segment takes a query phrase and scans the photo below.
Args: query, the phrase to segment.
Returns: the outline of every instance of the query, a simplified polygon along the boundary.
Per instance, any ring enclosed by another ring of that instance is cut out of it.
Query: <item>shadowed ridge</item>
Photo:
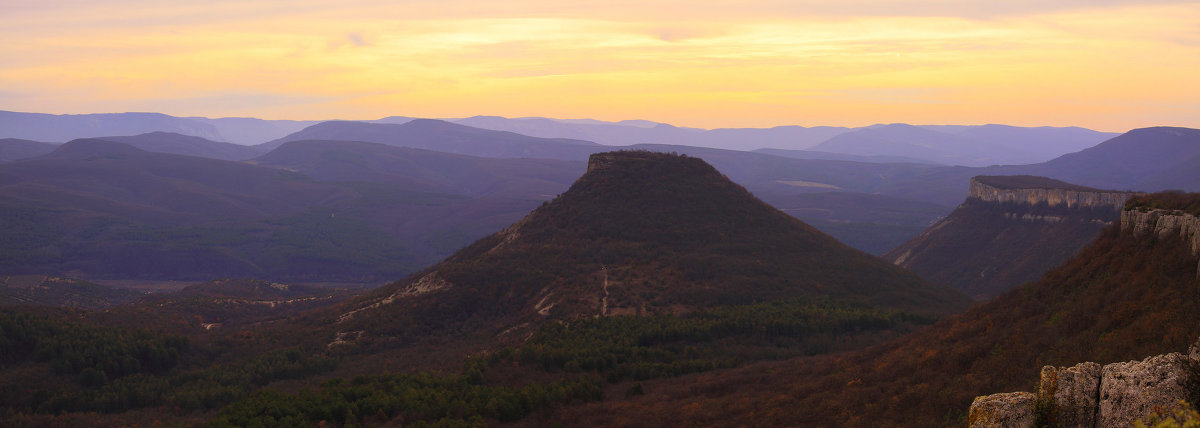
[[[55,150],[44,157],[54,159],[69,159],[76,160],[92,158],[125,159],[143,156],[149,152],[128,144],[96,138],[85,138],[70,141],[59,146]]]
[[[950,285],[982,301],[1037,278],[1060,264],[1094,239],[1105,226],[1119,219],[1121,206],[1135,193],[1099,190],[1043,177],[1023,175],[1019,176],[978,176],[971,179],[969,197],[952,212],[917,236],[884,254],[883,258],[917,273],[930,281]]]

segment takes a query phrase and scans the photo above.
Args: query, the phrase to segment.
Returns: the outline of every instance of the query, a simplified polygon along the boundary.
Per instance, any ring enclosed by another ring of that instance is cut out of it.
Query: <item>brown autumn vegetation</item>
[[[933,282],[949,285],[979,300],[985,300],[1028,282],[1037,280],[1046,272],[1058,266],[1089,244],[1104,229],[1105,224],[1119,220],[1119,213],[1108,207],[1089,208],[988,202],[969,198],[929,232],[914,238],[884,255],[887,260],[904,260],[899,264]],[[1030,221],[1022,216],[1044,219]]]
[[[1000,391],[1031,390],[1041,365],[1072,365],[1082,361],[1117,362],[1186,349],[1195,338],[1200,316],[1200,292],[1194,255],[1177,239],[1136,239],[1113,225],[1085,250],[1039,280],[906,337],[867,349],[831,356],[798,359],[644,384],[645,395],[631,399],[606,401],[544,414],[527,420],[531,425],[570,421],[595,426],[962,426],[972,397]]]

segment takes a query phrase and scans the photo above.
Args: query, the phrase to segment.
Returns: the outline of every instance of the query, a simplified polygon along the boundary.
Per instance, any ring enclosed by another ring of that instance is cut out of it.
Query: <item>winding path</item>
[[[609,296],[608,288],[609,284],[608,280],[607,267],[602,264],[602,273],[603,277],[602,288],[603,296],[602,294],[600,316],[607,316],[608,302],[607,304],[608,294]]]

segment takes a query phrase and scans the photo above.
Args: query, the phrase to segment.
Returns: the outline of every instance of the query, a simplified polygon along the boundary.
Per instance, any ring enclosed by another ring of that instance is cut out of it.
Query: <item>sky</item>
[[[705,1],[435,0],[342,1],[0,0],[0,110],[68,114],[151,111],[180,116],[255,117],[270,119],[376,119],[392,115],[445,118],[485,115],[613,120],[643,119],[701,128],[803,125],[863,126],[876,123],[965,124],[1000,123],[1023,126],[1080,126],[1112,132],[1157,125],[1200,127],[1200,1],[1071,0],[721,0]]]

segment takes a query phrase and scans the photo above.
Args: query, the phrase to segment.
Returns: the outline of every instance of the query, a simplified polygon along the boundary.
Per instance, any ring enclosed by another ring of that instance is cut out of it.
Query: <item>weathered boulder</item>
[[[970,407],[969,414],[969,428],[1003,428],[1034,427],[1034,403],[1036,398],[1035,394],[1027,392],[1013,392],[1011,393],[1002,393],[976,397]]]
[[[1101,382],[1102,366],[1093,362],[1085,362],[1072,367],[1063,367],[1045,366],[1042,370],[1037,395],[1037,403],[1045,408],[1043,416],[1049,426],[1064,427],[1090,427],[1095,426],[1098,400]]]
[[[1097,426],[1104,427],[1117,427],[1132,426],[1135,421],[1140,420],[1151,414],[1156,408],[1167,409],[1177,407],[1180,401],[1189,398],[1188,386],[1190,381],[1191,365],[1189,359],[1180,353],[1170,353],[1147,358],[1142,361],[1133,361],[1122,363],[1115,363],[1104,366],[1100,388],[1100,402]]]

